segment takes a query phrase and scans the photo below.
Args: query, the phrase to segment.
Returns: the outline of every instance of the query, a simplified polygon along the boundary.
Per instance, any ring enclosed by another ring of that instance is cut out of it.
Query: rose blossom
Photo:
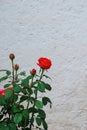
[[[43,57],[39,58],[38,61],[37,65],[38,65],[43,69],[49,69],[50,68],[52,64],[50,59]]]
[[[0,89],[0,95],[4,96],[6,92],[6,89]]]
[[[6,92],[7,89],[13,90],[12,89],[14,88],[12,86],[8,86],[10,87],[6,88],[0,89],[0,94],[1,96],[5,96]]]

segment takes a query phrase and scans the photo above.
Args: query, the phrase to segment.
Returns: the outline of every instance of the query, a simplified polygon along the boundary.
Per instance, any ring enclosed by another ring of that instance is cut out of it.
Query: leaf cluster
[[[33,127],[38,128],[38,130],[48,130],[48,125],[46,121],[46,114],[44,110],[44,105],[45,107],[48,103],[49,104],[51,108],[52,104],[52,103],[49,97],[43,96],[43,92],[44,93],[47,91],[51,91],[51,86],[43,81],[42,80],[42,79],[44,75],[47,79],[49,77],[43,74],[45,70],[44,70],[40,68],[40,72],[38,77],[37,73],[36,75],[31,75],[33,74],[26,75],[26,72],[15,72],[13,65],[13,60],[12,63],[12,70],[0,70],[0,74],[5,76],[0,76],[0,82],[4,82],[4,87],[6,91],[5,90],[5,95],[0,95],[0,130],[20,130],[18,129],[25,130],[32,130]]]

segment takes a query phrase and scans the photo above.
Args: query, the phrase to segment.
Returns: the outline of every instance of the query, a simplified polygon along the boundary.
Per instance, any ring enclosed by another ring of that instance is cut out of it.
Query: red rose
[[[15,64],[14,69],[17,71],[19,69],[19,65],[17,64]]]
[[[15,56],[12,52],[9,56],[9,57],[12,61],[15,57]]]
[[[38,61],[37,65],[38,65],[43,69],[49,69],[50,68],[52,64],[50,59],[42,57],[38,59]]]
[[[9,88],[4,89],[6,88],[0,89],[0,94],[1,96],[5,96],[6,92],[7,89],[13,90],[13,87],[11,86],[7,87]]]
[[[32,69],[30,72],[31,75],[35,75],[36,73],[36,69]]]
[[[5,96],[6,90],[7,89],[0,89],[0,95]]]

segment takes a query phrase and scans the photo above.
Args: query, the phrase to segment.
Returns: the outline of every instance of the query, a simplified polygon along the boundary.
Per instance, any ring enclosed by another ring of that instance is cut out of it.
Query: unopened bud
[[[9,56],[9,57],[12,61],[15,57],[15,56],[12,52]]]
[[[30,72],[31,75],[35,75],[36,73],[36,69],[32,69]]]
[[[19,69],[19,65],[17,64],[15,64],[14,69],[17,71]]]

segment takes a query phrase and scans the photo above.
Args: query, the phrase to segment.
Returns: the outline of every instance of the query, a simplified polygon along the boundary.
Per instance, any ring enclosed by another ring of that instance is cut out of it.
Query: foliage
[[[45,76],[47,79],[48,77],[48,76],[44,74],[47,69],[50,68],[51,64],[51,60],[49,65],[48,63],[50,59],[45,58],[45,62],[47,65],[45,64],[46,68],[42,67],[44,68],[41,67],[44,61],[37,60],[41,62],[42,63],[38,63],[40,68],[39,74],[36,73],[38,72],[34,69],[31,70],[29,74],[30,75],[26,75],[26,72],[19,72],[19,65],[15,64],[14,63],[15,56],[12,52],[9,56],[12,66],[11,72],[10,70],[6,70],[4,69],[0,70],[0,74],[2,75],[2,72],[4,76],[0,76],[0,82],[4,82],[4,89],[1,89],[0,92],[0,130],[20,130],[18,129],[25,130],[31,130],[35,127],[39,129],[37,130],[48,130],[48,125],[46,121],[46,114],[44,110],[44,106],[48,105],[49,103],[51,108],[52,104],[52,103],[49,97],[48,97],[41,95],[47,91],[51,91],[51,86],[47,83],[46,83],[41,79]],[[40,95],[42,96],[39,96]]]

